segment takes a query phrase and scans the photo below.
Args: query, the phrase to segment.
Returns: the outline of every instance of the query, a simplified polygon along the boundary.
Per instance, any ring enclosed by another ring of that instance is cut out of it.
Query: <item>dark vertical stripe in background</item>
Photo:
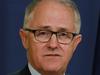
[[[4,52],[3,45],[4,47],[3,37],[4,33],[3,35],[3,24],[4,26],[3,19],[4,21],[3,14],[3,1],[0,0],[0,75],[5,75],[4,72],[5,74],[4,69],[4,64],[5,66],[4,62],[5,58],[4,60]]]
[[[97,34],[96,39],[95,50],[94,55],[95,53],[94,58],[93,69],[92,73],[94,73],[91,75],[100,75],[100,0],[98,0],[96,3],[96,8],[94,9],[98,9],[98,14],[99,12],[98,19],[98,23]]]
[[[95,49],[95,53],[94,62],[93,71],[93,75],[100,75],[100,12],[99,10],[99,15],[98,26],[98,30],[97,34],[98,32],[97,36]]]
[[[24,17],[24,13],[26,6],[33,0],[0,0],[0,35],[0,75],[6,75],[11,72],[15,71],[23,67],[27,63],[25,50],[22,45],[21,42],[19,35],[19,28],[22,26]],[[98,22],[99,15],[100,9],[100,0],[72,0],[75,1],[79,8],[82,20],[82,28],[81,32],[83,35],[83,40],[82,42],[77,49],[75,54],[72,60],[70,65],[69,63],[68,72],[72,75],[100,75],[100,32],[100,19],[99,21],[99,25]]]

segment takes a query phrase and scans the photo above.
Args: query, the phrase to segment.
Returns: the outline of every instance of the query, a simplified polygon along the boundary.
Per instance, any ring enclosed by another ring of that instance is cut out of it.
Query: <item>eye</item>
[[[59,31],[58,36],[67,36],[67,33],[65,32],[60,32]]]
[[[64,39],[71,39],[72,38],[72,34],[67,32],[59,32],[58,35],[59,38]]]
[[[42,31],[36,31],[36,35],[39,36],[48,36],[50,33],[51,32],[45,31],[40,30]]]

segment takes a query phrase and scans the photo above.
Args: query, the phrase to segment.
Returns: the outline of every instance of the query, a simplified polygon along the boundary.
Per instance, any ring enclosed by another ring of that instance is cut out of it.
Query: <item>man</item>
[[[75,4],[70,0],[40,0],[35,3],[36,4],[32,3],[27,7],[25,15],[24,25],[22,29],[20,29],[20,34],[24,48],[26,49],[27,54],[28,64],[24,69],[20,71],[13,75],[64,75],[70,60],[77,46],[81,41],[81,34],[79,34],[80,30],[80,16]]]

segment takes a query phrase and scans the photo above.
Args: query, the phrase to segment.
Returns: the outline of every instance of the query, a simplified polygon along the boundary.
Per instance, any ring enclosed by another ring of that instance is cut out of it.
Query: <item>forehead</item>
[[[56,1],[52,1],[52,0],[51,1],[47,0],[43,0],[45,1],[42,1],[39,3],[37,5],[34,10],[33,10],[31,14],[31,18],[29,23],[31,23],[29,25],[33,27],[42,26],[48,25],[52,27],[50,28],[54,27],[58,28],[63,27],[63,28],[67,27],[67,29],[69,24],[71,28],[72,26],[72,30],[74,26],[73,22],[74,24],[74,13],[72,8],[66,5],[66,6],[63,4]]]
[[[74,11],[73,11],[73,8],[71,8],[70,4],[67,4],[67,3],[65,4],[65,3],[62,3],[60,1],[57,1],[57,0],[43,0],[36,5],[35,9],[33,11],[31,14],[33,14],[34,13],[36,16],[37,14],[39,15],[39,14],[45,14],[46,15],[46,13],[49,13],[50,12],[50,14],[48,14],[49,15],[51,14],[52,15],[55,13],[56,16],[57,13],[64,14],[65,13],[68,14],[69,11],[71,13],[71,16],[73,14]],[[53,12],[51,13],[51,12]],[[53,13],[53,14],[52,14]]]

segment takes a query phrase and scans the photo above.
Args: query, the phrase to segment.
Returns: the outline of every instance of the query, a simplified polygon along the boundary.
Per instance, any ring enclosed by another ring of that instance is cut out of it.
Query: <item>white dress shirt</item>
[[[28,63],[29,70],[31,73],[31,75],[42,75],[34,69],[30,63]]]

